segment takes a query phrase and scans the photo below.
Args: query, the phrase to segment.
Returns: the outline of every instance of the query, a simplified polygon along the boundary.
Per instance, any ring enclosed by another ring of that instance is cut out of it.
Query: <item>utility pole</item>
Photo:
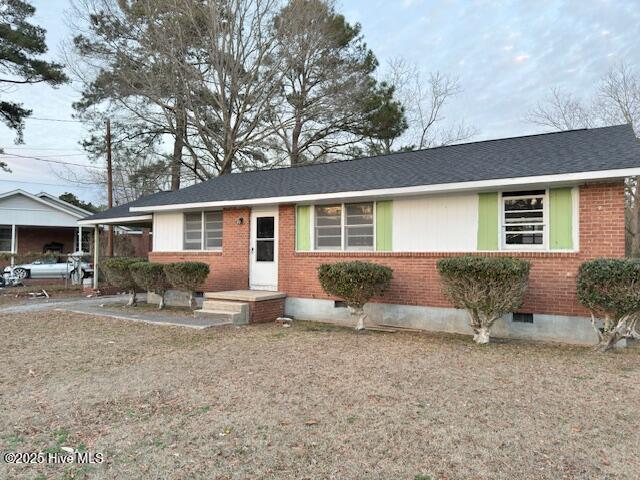
[[[109,209],[113,207],[113,189],[112,166],[111,130],[110,119],[107,119],[106,124],[106,136],[107,158],[107,172],[108,206]],[[108,236],[107,255],[113,258],[114,252],[113,225],[108,225]]]

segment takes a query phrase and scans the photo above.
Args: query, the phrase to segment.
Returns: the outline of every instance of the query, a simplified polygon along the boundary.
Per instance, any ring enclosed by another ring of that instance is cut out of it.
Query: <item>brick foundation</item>
[[[256,302],[248,302],[249,306],[249,311],[250,323],[263,323],[274,322],[279,317],[284,316],[284,309],[285,301],[284,297],[279,299],[267,300]]]

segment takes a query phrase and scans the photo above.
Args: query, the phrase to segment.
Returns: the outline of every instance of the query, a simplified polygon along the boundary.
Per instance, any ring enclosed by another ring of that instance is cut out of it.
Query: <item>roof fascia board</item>
[[[92,220],[79,220],[78,223],[80,225],[90,225],[113,224],[119,224],[134,223],[138,221],[152,220],[154,215],[145,215],[143,214],[138,216],[120,217],[98,219]]]
[[[154,212],[200,208],[242,206],[285,203],[313,202],[323,200],[374,197],[386,197],[412,195],[426,193],[442,193],[505,187],[506,186],[515,186],[558,183],[572,183],[591,180],[614,179],[640,175],[640,167],[633,168],[549,175],[521,177],[441,184],[357,191],[352,191],[318,194],[260,198],[226,201],[201,202],[193,203],[135,207],[130,207],[130,212]]]

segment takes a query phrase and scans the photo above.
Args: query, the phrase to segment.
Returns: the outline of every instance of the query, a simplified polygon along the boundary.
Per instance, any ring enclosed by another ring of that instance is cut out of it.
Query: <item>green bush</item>
[[[577,279],[577,295],[580,303],[590,310],[592,317],[592,323],[598,335],[599,341],[599,348],[604,351],[611,349],[620,339],[635,334],[635,327],[640,310],[640,259],[598,259],[585,262],[579,268]],[[603,318],[602,329],[597,325],[596,318]]]
[[[160,296],[159,310],[160,309],[164,308],[164,297],[166,292],[171,286],[166,277],[164,270],[164,265],[156,263],[146,262],[138,262],[130,265],[130,270],[133,278],[136,284],[141,287]]]
[[[169,282],[174,288],[190,293],[190,305],[194,307],[194,293],[205,280],[209,274],[210,270],[207,264],[200,262],[178,262],[164,265],[164,271]]]
[[[444,295],[456,308],[465,309],[469,313],[470,325],[474,332],[474,340],[478,343],[488,343],[490,338],[490,330],[495,321],[503,315],[515,311],[521,306],[528,284],[530,265],[528,261],[510,257],[461,256],[443,259],[438,262],[437,267],[441,277],[441,281]]]
[[[363,330],[365,317],[363,307],[372,297],[381,295],[389,288],[393,275],[393,270],[385,266],[367,262],[353,261],[355,262],[341,262],[330,264],[323,264],[318,267],[318,277],[323,290],[329,295],[343,299],[349,307],[353,315],[358,317],[357,330]]]
[[[143,258],[133,257],[112,257],[104,260],[102,267],[110,284],[130,293],[131,296],[128,305],[136,305],[136,290],[138,286],[133,277],[130,268],[131,264],[147,261]]]

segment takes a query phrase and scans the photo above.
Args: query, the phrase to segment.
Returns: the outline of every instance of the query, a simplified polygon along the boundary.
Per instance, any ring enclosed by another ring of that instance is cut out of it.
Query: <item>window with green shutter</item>
[[[296,207],[296,251],[306,251],[310,250],[310,221],[311,207],[307,205],[302,205]]]
[[[491,251],[499,249],[499,194],[495,192],[479,193],[478,216],[477,249],[484,251]]]
[[[573,211],[572,188],[567,188],[549,189],[549,246],[551,250],[562,249],[573,249]]]
[[[376,203],[376,251],[392,251],[392,217],[393,203],[390,201],[380,201]]]

